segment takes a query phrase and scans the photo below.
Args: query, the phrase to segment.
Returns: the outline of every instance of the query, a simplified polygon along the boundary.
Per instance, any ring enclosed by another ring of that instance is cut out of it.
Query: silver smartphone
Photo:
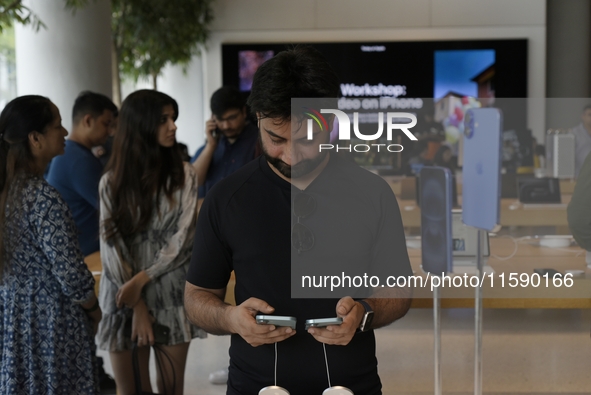
[[[296,321],[297,321],[295,317],[285,316],[261,315],[256,315],[255,319],[256,319],[257,324],[262,324],[273,325],[281,327],[290,327],[295,330],[296,325]]]
[[[325,327],[331,325],[341,325],[343,321],[344,320],[340,317],[335,317],[333,318],[309,319],[305,321],[305,330],[307,330],[312,327]]]

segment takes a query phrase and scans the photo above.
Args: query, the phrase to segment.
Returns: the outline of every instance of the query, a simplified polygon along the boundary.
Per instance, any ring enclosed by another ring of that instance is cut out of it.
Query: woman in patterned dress
[[[58,192],[43,179],[44,169],[53,157],[64,153],[66,131],[63,127],[58,109],[49,99],[39,96],[22,96],[8,103],[0,115],[0,394],[98,394],[94,338],[94,331],[102,315],[94,291],[94,279],[84,263],[78,244],[77,232],[70,211]]]
[[[172,384],[175,383],[175,394],[182,394],[186,356],[192,338],[205,336],[205,332],[191,325],[184,314],[183,299],[185,278],[192,250],[192,242],[196,224],[197,184],[196,176],[191,166],[183,162],[175,138],[178,107],[174,99],[158,91],[140,90],[129,95],[122,104],[111,158],[99,187],[100,201],[100,243],[103,268],[99,296],[104,315],[97,334],[99,348],[109,351],[119,393],[123,395],[135,393],[131,357],[132,342],[137,342],[143,391],[151,391],[148,366],[150,347],[154,342],[153,322],[168,326],[171,332],[168,344],[161,346],[174,362],[174,376],[167,362],[162,363],[165,377],[156,377],[160,393],[172,394]]]

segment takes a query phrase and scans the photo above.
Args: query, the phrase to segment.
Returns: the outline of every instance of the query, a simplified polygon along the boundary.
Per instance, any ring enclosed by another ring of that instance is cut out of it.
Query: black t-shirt
[[[364,257],[369,261],[361,266],[373,270],[374,263],[389,258],[389,275],[412,275],[406,248],[400,213],[393,192],[382,179],[351,163],[345,162],[333,156],[324,170],[309,186],[305,192],[314,196],[317,202],[316,212],[300,221],[312,230],[317,241],[313,248],[298,255],[291,246],[292,196],[297,193],[290,184],[275,174],[263,156],[253,161],[220,182],[209,192],[199,215],[192,259],[186,280],[197,286],[212,289],[224,289],[234,269],[236,278],[235,294],[238,305],[250,297],[262,299],[275,308],[274,314],[297,317],[296,335],[278,344],[277,385],[284,387],[293,395],[321,394],[328,386],[323,346],[304,330],[305,319],[334,317],[337,299],[291,299],[292,278],[291,263],[320,261],[328,256],[335,246],[347,249],[338,258],[346,267]],[[326,346],[332,385],[344,385],[358,395],[381,394],[381,383],[378,376],[374,332],[357,333],[347,346]],[[256,395],[261,388],[274,384],[275,345],[252,347],[238,335],[232,335],[230,351],[230,371],[227,394]]]

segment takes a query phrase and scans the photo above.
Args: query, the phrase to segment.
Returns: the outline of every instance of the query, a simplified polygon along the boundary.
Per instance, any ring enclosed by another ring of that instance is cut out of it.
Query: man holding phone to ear
[[[245,100],[241,92],[234,87],[224,86],[216,91],[212,96],[210,102],[212,117],[207,121],[205,130],[206,140],[205,145],[199,148],[191,161],[197,173],[199,188],[199,197],[204,198],[209,190],[218,182],[244,165],[254,159],[258,132],[256,126],[248,121]]]

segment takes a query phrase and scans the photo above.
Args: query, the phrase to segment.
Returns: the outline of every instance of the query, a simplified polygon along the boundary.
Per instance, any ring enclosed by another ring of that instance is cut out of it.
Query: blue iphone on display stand
[[[441,167],[422,167],[420,174],[420,183],[421,233],[422,265],[423,271],[438,275],[453,272],[452,261],[452,221],[451,217],[452,209],[452,175],[449,169]]]
[[[501,187],[500,178],[502,155],[502,115],[499,109],[491,108],[477,108],[468,110],[465,116],[465,126],[463,140],[463,161],[462,176],[463,180],[462,195],[462,202],[463,222],[467,225],[484,230],[492,231],[500,222],[500,203]]]

